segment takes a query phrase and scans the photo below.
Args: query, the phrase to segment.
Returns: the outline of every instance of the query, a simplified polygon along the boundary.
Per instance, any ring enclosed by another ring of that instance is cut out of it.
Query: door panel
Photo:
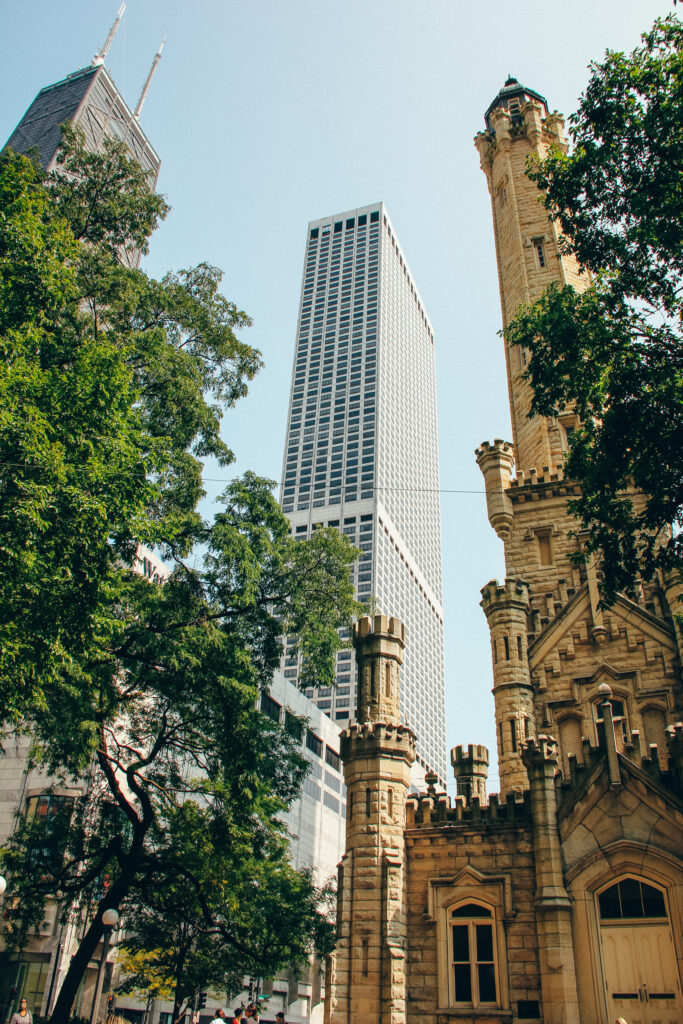
[[[601,926],[601,932],[606,989],[612,1019],[622,1016],[631,1024],[679,1024],[682,1018],[676,960],[668,924],[621,924]]]

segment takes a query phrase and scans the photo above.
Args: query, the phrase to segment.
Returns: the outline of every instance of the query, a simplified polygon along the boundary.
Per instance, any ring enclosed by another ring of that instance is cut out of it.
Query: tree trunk
[[[102,915],[106,909],[116,909],[130,888],[130,881],[126,878],[121,878],[111,886],[99,904],[93,919],[72,959],[54,1006],[49,1024],[68,1024],[81,981],[103,935],[104,929]]]

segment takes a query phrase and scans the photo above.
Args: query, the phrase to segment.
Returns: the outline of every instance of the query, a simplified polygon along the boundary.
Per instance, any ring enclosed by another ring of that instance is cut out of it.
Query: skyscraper
[[[376,598],[378,610],[402,617],[409,639],[403,671],[402,712],[421,737],[417,763],[445,780],[445,739],[443,629],[436,394],[433,329],[384,204],[375,204],[311,222],[308,228],[280,498],[295,537],[305,538],[319,524],[338,527],[362,550],[354,578],[360,599]],[[316,696],[317,705],[342,725],[354,718],[355,664],[352,650],[338,655],[336,691],[320,690]],[[285,652],[284,676],[296,680],[299,668],[296,657]]]

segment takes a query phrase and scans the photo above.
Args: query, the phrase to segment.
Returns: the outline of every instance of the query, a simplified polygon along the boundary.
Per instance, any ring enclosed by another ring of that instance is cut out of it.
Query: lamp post
[[[101,995],[103,970],[106,960],[113,930],[118,923],[119,919],[119,914],[115,909],[111,908],[104,911],[102,915],[102,920],[104,927],[101,958],[98,967],[97,976],[90,1017],[90,1024],[96,1024],[99,1004]]]

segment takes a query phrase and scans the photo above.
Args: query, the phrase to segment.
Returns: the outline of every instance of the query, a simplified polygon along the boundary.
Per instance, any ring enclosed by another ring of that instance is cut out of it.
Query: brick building
[[[622,596],[608,611],[599,608],[598,566],[573,564],[576,522],[565,508],[577,485],[563,477],[563,460],[575,417],[528,420],[530,386],[523,380],[526,352],[505,348],[514,442],[483,443],[476,456],[485,479],[489,520],[505,546],[506,580],[485,585],[481,602],[490,627],[501,795],[485,798],[486,749],[474,745],[451,752],[459,793],[453,804],[429,776],[427,792],[409,794],[410,766],[415,755],[415,735],[400,721],[398,691],[405,632],[401,621],[381,615],[360,620],[354,638],[359,669],[357,721],[340,737],[347,789],[347,844],[339,872],[338,940],[330,963],[328,1024],[472,1021],[479,1024],[541,1020],[548,1024],[606,1024],[622,1016],[631,1024],[672,1024],[683,1019],[681,991],[683,882],[683,713],[680,670],[683,638],[671,610],[680,611],[681,581],[662,577],[643,585],[636,601]],[[557,232],[523,171],[529,154],[544,155],[550,145],[565,147],[562,118],[537,94],[510,78],[486,112],[486,130],[475,138],[491,197],[504,324],[553,280],[583,288],[587,277],[559,250]]]

